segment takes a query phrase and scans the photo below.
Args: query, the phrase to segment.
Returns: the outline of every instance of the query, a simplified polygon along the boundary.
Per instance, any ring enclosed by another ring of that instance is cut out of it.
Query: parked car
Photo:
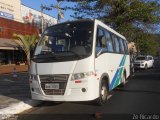
[[[141,68],[145,69],[152,68],[154,65],[154,60],[152,56],[148,55],[146,56],[142,55],[137,57],[136,58],[134,61],[134,67],[137,68]]]

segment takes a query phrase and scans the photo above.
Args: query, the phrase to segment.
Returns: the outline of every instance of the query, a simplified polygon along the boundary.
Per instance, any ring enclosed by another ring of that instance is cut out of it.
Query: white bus
[[[124,36],[121,35],[100,21],[98,20],[77,20],[58,24],[50,27],[46,29],[38,43],[35,52],[34,56],[31,61],[30,72],[30,84],[32,99],[48,101],[87,101],[96,100],[99,105],[103,105],[107,101],[109,93],[120,84],[124,84],[126,80],[130,74],[130,60],[128,52],[127,42]]]

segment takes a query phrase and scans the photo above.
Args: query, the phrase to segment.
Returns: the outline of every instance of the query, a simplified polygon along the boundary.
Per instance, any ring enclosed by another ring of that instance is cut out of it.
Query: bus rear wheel
[[[121,78],[121,86],[124,87],[126,82],[126,76],[124,72]]]
[[[102,80],[101,83],[99,91],[100,93],[98,94],[100,94],[98,99],[96,100],[97,104],[101,106],[105,104],[107,102],[107,98],[109,94],[108,85],[106,81],[107,80]]]

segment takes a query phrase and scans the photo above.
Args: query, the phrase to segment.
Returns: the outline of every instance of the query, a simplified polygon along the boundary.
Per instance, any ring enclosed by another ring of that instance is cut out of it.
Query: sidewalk
[[[37,105],[41,103],[40,101],[32,100],[31,99],[29,83],[28,77],[28,73],[24,72],[26,73],[7,74],[1,74],[0,76],[0,120],[3,118],[1,116],[8,116],[22,112],[25,110],[32,108],[32,107]]]

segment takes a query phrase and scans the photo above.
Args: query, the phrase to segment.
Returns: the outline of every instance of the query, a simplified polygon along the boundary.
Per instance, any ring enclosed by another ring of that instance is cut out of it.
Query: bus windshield
[[[92,45],[93,39],[92,41],[93,35],[93,31],[94,23],[91,21],[77,21],[73,22],[67,22],[62,24],[58,24],[47,29],[46,29],[39,42],[36,48],[35,53],[33,59],[40,62],[53,61],[68,61],[73,60],[82,59],[91,55],[92,49]]]

